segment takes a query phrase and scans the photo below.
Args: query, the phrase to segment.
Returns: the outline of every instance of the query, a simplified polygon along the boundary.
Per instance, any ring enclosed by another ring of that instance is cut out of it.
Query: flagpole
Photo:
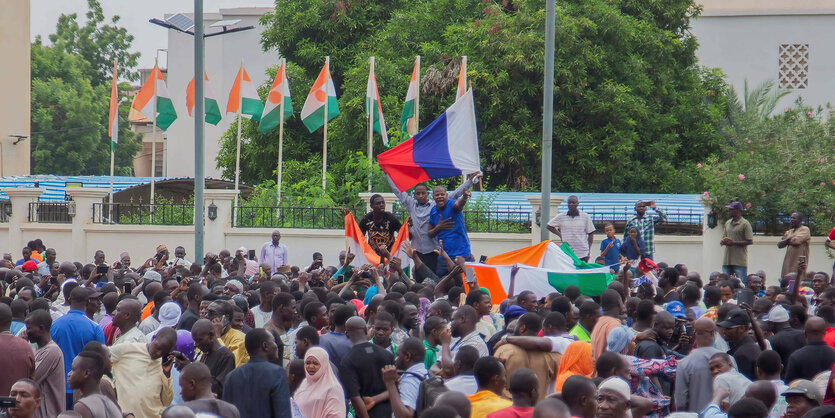
[[[240,163],[241,135],[241,119],[242,97],[242,85],[243,65],[244,61],[242,57],[238,78],[238,85],[239,89],[238,93],[239,99],[237,106],[237,132],[236,155],[235,185],[236,193],[234,199],[234,206],[236,211],[238,205],[239,185]]]
[[[368,98],[367,108],[368,114],[368,126],[367,133],[368,141],[367,145],[368,149],[368,153],[367,153],[370,164],[373,165],[373,120],[374,96]],[[375,59],[372,55],[370,58],[370,66],[369,81],[373,80],[375,85],[373,86],[376,91],[376,80],[374,74],[374,67]],[[368,177],[368,192],[372,192],[372,176],[373,170],[370,170]]]
[[[277,216],[281,214],[279,208],[281,200],[282,182],[283,160],[283,136],[284,114],[285,99],[283,96],[283,90],[284,86],[282,85],[282,89],[280,92],[281,96],[280,109],[279,142],[278,157],[277,180]],[[283,76],[286,80],[286,59],[283,57],[280,67],[284,73]],[[284,80],[280,80],[283,84]]]
[[[157,92],[156,85],[157,83],[156,72],[159,71],[158,64],[158,57],[156,57],[154,71],[152,71],[154,97],[153,101],[152,140],[151,176],[150,197],[150,212],[153,213],[153,209],[155,188],[155,175],[156,153],[156,130],[157,108]]]
[[[462,96],[466,94],[467,78],[467,56],[462,56],[462,71],[460,71],[460,75],[463,79],[463,82],[459,80],[459,84],[463,86],[462,89]],[[466,182],[466,175],[462,174],[462,183]],[[456,101],[459,99],[456,97]]]
[[[115,117],[113,121],[111,137],[110,174],[109,201],[110,205],[108,207],[108,215],[109,223],[113,222],[112,217],[113,195],[114,172],[115,152],[115,146],[114,137],[118,142],[118,107],[119,103],[118,96],[118,90],[116,90],[116,110]],[[117,76],[116,69],[117,71],[118,58],[114,58],[114,68],[112,84],[114,89],[117,82]]]
[[[327,138],[328,128],[327,130],[328,122],[328,97],[330,80],[329,79],[330,74],[329,65],[329,56],[326,56],[325,71],[326,69],[325,80],[325,87],[324,119],[323,142],[323,155],[322,178],[322,186],[323,192],[326,188],[326,178],[327,156]]]
[[[420,68],[421,58],[418,54],[416,57],[417,70],[416,79],[416,84],[415,111],[414,117],[415,119],[415,132],[419,131],[419,116],[420,78]]]

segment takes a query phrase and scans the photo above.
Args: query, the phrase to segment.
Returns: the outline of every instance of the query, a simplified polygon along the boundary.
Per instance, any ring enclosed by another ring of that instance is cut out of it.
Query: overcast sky
[[[163,18],[166,13],[193,13],[193,1],[175,0],[100,0],[108,23],[113,15],[121,16],[119,24],[134,36],[133,50],[141,53],[138,65],[142,68],[153,66],[156,49],[167,47],[167,30],[148,22],[152,17]],[[47,35],[54,33],[57,20],[61,14],[77,13],[82,23],[87,10],[87,0],[31,0],[31,38],[40,35],[48,42]],[[221,8],[264,6],[273,6],[274,2],[270,0],[204,0],[204,13],[216,12]]]

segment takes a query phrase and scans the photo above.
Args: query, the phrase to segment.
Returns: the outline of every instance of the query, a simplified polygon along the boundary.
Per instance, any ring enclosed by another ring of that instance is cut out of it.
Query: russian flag
[[[471,88],[438,118],[410,139],[378,156],[378,163],[381,169],[389,175],[400,190],[406,190],[425,180],[460,176],[480,171],[480,162],[473,93]]]

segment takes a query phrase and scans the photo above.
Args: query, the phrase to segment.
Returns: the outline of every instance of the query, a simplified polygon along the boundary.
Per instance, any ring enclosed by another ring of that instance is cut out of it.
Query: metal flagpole
[[[109,194],[108,219],[112,224],[113,191],[114,174],[115,152],[115,144],[118,140],[118,118],[119,120],[118,109],[119,104],[118,95],[118,89],[117,91],[116,110],[115,117],[112,128],[111,141],[110,170],[110,183]],[[112,83],[117,84],[116,72],[118,61],[117,57],[114,61],[114,73]]]
[[[152,131],[152,137],[151,174],[150,199],[150,212],[153,212],[154,197],[155,189],[155,176],[156,154],[156,129],[157,107],[157,91],[156,87],[157,81],[157,72],[160,71],[158,67],[158,57],[156,57],[154,70],[151,75],[153,79],[153,89],[154,93]]]
[[[194,156],[195,161],[194,184],[195,195],[194,204],[195,258],[203,257],[204,241],[204,189],[205,185],[204,170],[204,68],[204,51],[203,0],[194,0],[194,77],[195,81]]]
[[[547,228],[547,223],[550,218],[550,205],[552,158],[553,114],[554,79],[555,19],[555,0],[546,0],[546,7],[545,51],[544,74],[542,155],[541,170],[541,202],[540,229],[541,241],[549,240],[549,232]]]
[[[416,85],[415,110],[415,116],[414,114],[415,122],[415,131],[418,132],[419,130],[419,115],[420,81],[420,69],[421,57],[416,55],[417,70],[416,79]]]
[[[284,82],[286,79],[286,59],[282,59],[281,68],[284,73],[283,75],[282,86],[280,108],[279,143],[278,156],[277,179],[277,207],[279,207],[281,202],[282,181],[283,161],[283,135],[284,115],[285,97],[283,97]],[[277,209],[277,216],[280,215],[279,209]]]
[[[238,76],[238,86],[239,90],[238,92],[239,100],[237,106],[237,133],[236,156],[235,185],[236,194],[234,200],[234,205],[237,210],[238,203],[239,185],[240,163],[241,135],[241,119],[242,97],[242,89],[243,63],[244,61],[242,57],[241,64]]]
[[[374,107],[374,97],[372,96],[368,98],[367,108],[368,114],[368,145],[367,143],[368,151],[368,157],[369,161],[373,166],[373,123],[374,117],[373,113]],[[369,78],[374,80],[374,87],[376,90],[376,80],[374,77],[374,59],[373,55],[370,59],[370,69]],[[372,192],[372,176],[373,170],[370,170],[368,177],[368,192]],[[374,94],[374,91],[368,93]]]
[[[326,56],[325,71],[326,69],[326,78],[324,87],[325,89],[324,118],[323,145],[323,155],[322,178],[322,186],[323,192],[326,188],[326,178],[327,156],[327,144],[328,108],[329,78],[330,74],[329,65],[329,56]]]

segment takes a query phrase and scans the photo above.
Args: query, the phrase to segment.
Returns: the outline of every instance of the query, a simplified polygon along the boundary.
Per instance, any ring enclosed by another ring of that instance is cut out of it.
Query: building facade
[[[31,96],[30,53],[31,49],[30,32],[30,0],[3,0],[0,4],[0,59],[3,63],[3,71],[0,80],[0,141],[0,176],[25,175],[30,174],[30,106]]]

